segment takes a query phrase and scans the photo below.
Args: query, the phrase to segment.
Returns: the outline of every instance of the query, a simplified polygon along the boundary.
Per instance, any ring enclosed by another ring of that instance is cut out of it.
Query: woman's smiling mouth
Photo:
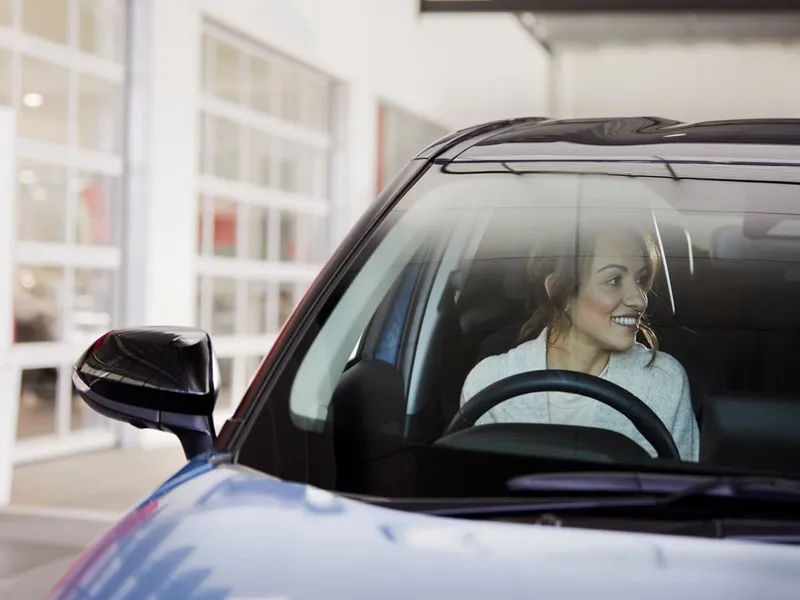
[[[615,323],[622,326],[627,328],[638,329],[639,317],[633,316],[620,316],[618,317],[612,317],[611,320]]]

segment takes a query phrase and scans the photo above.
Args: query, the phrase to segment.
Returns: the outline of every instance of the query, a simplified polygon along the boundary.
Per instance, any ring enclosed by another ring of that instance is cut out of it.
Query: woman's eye
[[[606,282],[611,286],[615,286],[619,285],[620,281],[620,276],[618,275],[611,278]]]

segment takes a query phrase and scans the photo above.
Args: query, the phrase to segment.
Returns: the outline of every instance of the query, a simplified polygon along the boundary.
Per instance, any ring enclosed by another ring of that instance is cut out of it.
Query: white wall
[[[197,92],[199,83],[201,23],[203,15],[331,75],[343,84],[345,92],[341,113],[345,123],[346,156],[340,157],[339,195],[346,200],[338,219],[340,236],[374,198],[377,154],[377,106],[380,97],[452,129],[496,118],[543,114],[546,82],[545,57],[517,21],[508,15],[471,17],[429,16],[420,19],[417,0],[148,0],[150,9],[147,145],[149,174],[140,214],[146,233],[142,248],[144,306],[136,312],[144,324],[194,325],[195,311]]]
[[[571,117],[647,115],[691,121],[737,118],[797,117],[800,104],[800,42],[792,44],[766,43],[733,44],[729,43],[660,44],[641,46],[607,46],[597,49],[575,49],[559,53],[557,87],[558,117]]]
[[[488,119],[543,113],[545,98],[544,56],[518,23],[510,16],[453,17],[445,16],[419,18],[417,0],[243,0],[170,0],[166,2],[151,0],[150,163],[148,210],[148,265],[145,320],[187,325],[194,321],[193,259],[195,254],[196,98],[199,76],[201,15],[205,15],[332,75],[346,85],[348,99],[343,111],[347,118],[348,160],[344,180],[350,202],[342,228],[346,228],[373,198],[376,154],[377,99],[382,97],[452,129]]]

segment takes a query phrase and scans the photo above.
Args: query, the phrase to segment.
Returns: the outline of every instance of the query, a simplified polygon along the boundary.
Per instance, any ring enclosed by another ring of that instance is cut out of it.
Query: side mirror
[[[128,423],[139,428],[150,428],[171,432],[179,438],[187,459],[211,449],[216,439],[212,417],[219,390],[219,368],[209,335],[202,330],[178,327],[149,327],[112,330],[94,342],[75,363],[73,381],[82,399],[95,411],[107,417]]]

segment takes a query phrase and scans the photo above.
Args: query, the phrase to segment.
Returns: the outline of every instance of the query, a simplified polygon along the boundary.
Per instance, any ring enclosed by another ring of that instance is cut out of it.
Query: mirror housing
[[[109,418],[125,422],[139,428],[148,428],[171,432],[179,438],[188,460],[210,449],[217,440],[212,417],[219,390],[219,368],[209,335],[200,329],[181,327],[144,327],[112,330],[95,341],[78,359],[73,369],[73,381],[81,397],[93,410]]]

